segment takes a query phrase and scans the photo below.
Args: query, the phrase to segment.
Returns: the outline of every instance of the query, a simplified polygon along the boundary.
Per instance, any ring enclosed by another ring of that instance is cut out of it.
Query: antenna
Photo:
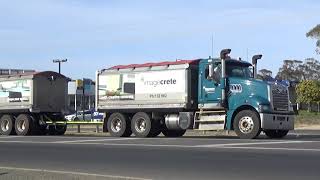
[[[214,40],[215,42],[214,36],[215,38],[214,34],[214,32],[211,37],[211,49],[212,47],[211,51],[212,50],[211,54],[212,52],[211,56],[214,57]]]
[[[247,63],[249,59],[248,55],[249,57],[248,53],[249,54],[248,50],[249,51],[248,47],[246,50],[247,61]]]

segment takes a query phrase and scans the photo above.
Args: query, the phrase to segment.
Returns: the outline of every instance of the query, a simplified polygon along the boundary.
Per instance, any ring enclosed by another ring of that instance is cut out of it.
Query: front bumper
[[[294,115],[290,114],[274,114],[264,113],[260,113],[261,124],[261,128],[263,129],[270,130],[293,130],[294,128]]]

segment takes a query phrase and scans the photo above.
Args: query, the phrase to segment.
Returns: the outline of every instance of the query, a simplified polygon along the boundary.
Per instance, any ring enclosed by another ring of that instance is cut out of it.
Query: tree
[[[304,74],[304,67],[305,69],[303,62],[298,60],[284,60],[281,68],[279,68],[279,71],[276,77],[276,79],[286,80],[295,81],[300,81],[304,79],[305,79]]]
[[[313,80],[319,80],[320,78],[320,62],[314,58],[306,58],[304,62],[299,60],[284,60],[282,67],[280,68],[276,78],[277,79],[287,80],[294,81]]]
[[[259,69],[258,78],[258,79],[267,80],[271,79],[272,77],[272,71],[267,69],[261,69],[260,71]]]
[[[306,32],[306,36],[310,38],[317,39],[316,46],[317,47],[316,50],[317,53],[320,54],[320,24],[319,24],[313,28],[307,33]]]
[[[304,69],[303,72],[304,70],[305,79],[312,80],[319,80],[320,76],[320,62],[317,60],[313,58],[307,58],[305,61]]]
[[[297,102],[302,103],[306,103],[310,106],[308,106],[308,111],[312,110],[311,109],[311,103],[313,103],[315,102],[319,104],[320,100],[320,85],[319,81],[311,80],[304,80],[296,86],[297,100]]]

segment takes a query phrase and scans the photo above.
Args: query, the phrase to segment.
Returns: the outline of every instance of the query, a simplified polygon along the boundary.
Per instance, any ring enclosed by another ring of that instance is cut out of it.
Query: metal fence
[[[85,121],[59,121],[55,122],[47,122],[47,124],[67,124],[67,126],[69,125],[73,125],[77,127],[77,133],[80,133],[81,131],[81,126],[95,126],[95,132],[98,133],[100,132],[100,126],[103,126],[104,123],[103,122],[99,122]]]
[[[96,130],[96,133],[99,133],[100,131],[100,126],[103,126],[103,122],[87,122],[81,121],[83,122],[79,121],[81,122],[67,122],[67,125],[76,125],[77,127],[77,133],[80,133],[81,131],[81,126],[95,126]]]

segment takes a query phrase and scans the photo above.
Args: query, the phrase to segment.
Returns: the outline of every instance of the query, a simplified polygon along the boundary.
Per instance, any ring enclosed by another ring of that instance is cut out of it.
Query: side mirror
[[[209,79],[213,79],[215,74],[214,73],[214,69],[212,68],[214,68],[212,63],[210,63],[208,69],[209,67],[209,74],[208,75]]]

